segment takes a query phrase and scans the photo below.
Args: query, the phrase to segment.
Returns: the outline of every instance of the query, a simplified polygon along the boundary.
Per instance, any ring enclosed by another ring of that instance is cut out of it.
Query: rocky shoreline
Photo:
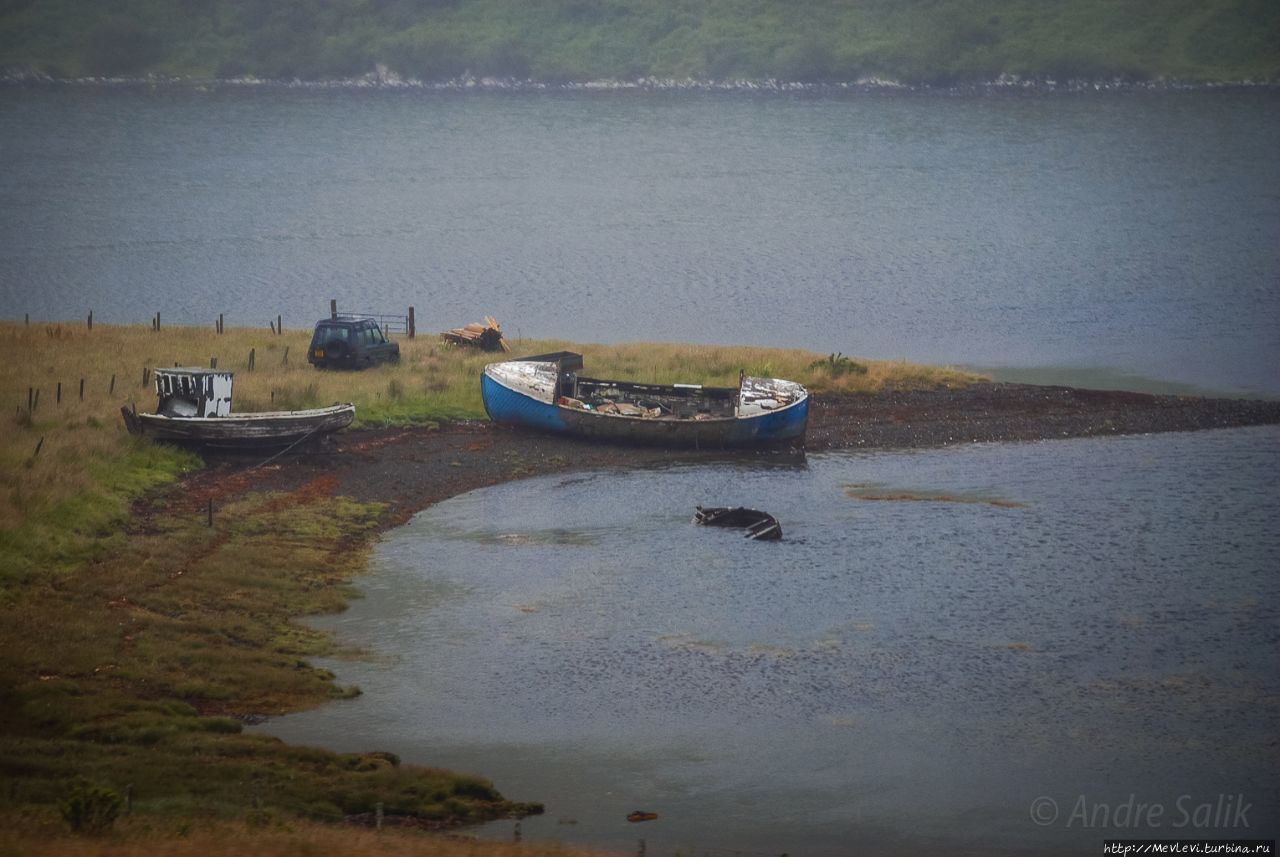
[[[255,460],[217,459],[185,481],[182,494],[199,509],[209,499],[245,492],[271,490],[291,491],[320,484],[331,494],[385,504],[380,526],[395,527],[426,506],[470,490],[535,475],[590,469],[658,466],[673,463],[798,455],[790,450],[725,452],[613,446],[524,431],[483,421],[456,421],[434,426],[347,431],[303,454],[261,465]],[[979,442],[1033,441],[1280,424],[1280,401],[1187,397],[1001,383],[981,383],[962,388],[921,391],[886,390],[872,395],[815,395],[805,451],[878,450],[938,447]]]
[[[54,77],[39,71],[12,69],[0,73],[0,85],[129,88],[133,87],[326,90],[331,91],[369,91],[559,93],[588,92],[659,92],[832,95],[865,93],[910,92],[963,95],[1007,93],[1047,94],[1051,93],[1270,90],[1280,89],[1280,81],[1258,80],[1207,81],[1164,79],[1143,80],[1122,78],[1072,79],[1002,75],[991,80],[948,84],[907,83],[889,78],[869,77],[848,81],[821,82],[775,79],[711,79],[642,77],[631,79],[608,78],[582,81],[546,81],[524,78],[465,75],[443,80],[422,80],[400,75],[381,66],[376,70],[357,77],[330,79],[274,79],[253,77],[213,78],[158,75],[135,77]]]
[[[910,391],[885,391],[873,396],[815,396],[807,441],[808,450],[938,447],[959,443],[1050,440],[1067,438],[1200,430],[1280,423],[1280,401],[1163,395],[1012,383],[982,383],[954,390]]]

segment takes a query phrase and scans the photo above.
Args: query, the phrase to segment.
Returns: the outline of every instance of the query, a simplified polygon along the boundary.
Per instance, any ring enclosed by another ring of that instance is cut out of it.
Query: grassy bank
[[[433,81],[469,74],[552,81],[637,78],[760,79],[851,81],[870,76],[934,83],[993,79],[1002,74],[1095,79],[1121,76],[1133,79],[1164,77],[1204,81],[1280,78],[1280,8],[1266,0],[979,0],[814,0],[798,5],[778,0],[559,0],[516,4],[499,0],[302,0],[284,5],[263,0],[124,0],[106,5],[69,0],[20,0],[0,6],[0,68],[40,69],[56,76],[167,74],[210,77],[339,78],[363,75],[381,63],[404,75]]]
[[[300,709],[356,694],[307,660],[332,651],[332,642],[294,620],[342,608],[380,519],[383,509],[336,496],[332,477],[324,475],[285,493],[248,492],[249,478],[190,479],[177,491],[165,486],[203,466],[199,457],[129,437],[119,416],[121,405],[151,410],[155,394],[142,384],[144,367],[210,364],[236,371],[235,407],[243,411],[355,401],[363,425],[389,425],[482,415],[477,375],[492,356],[444,345],[432,336],[402,341],[402,363],[359,373],[318,372],[304,362],[309,333],[197,329],[0,323],[1,472],[6,486],[0,497],[0,770],[9,786],[0,797],[0,814],[40,829],[66,830],[64,812],[77,795],[133,801],[124,855],[150,834],[199,817],[250,825],[254,835],[300,819],[330,821],[375,810],[445,825],[531,811],[534,807],[509,803],[481,778],[406,765],[387,753],[339,754],[297,747],[241,731],[245,720]],[[713,347],[630,345],[581,347],[593,373],[652,381],[735,382],[739,371],[796,378],[816,389],[873,390],[887,383],[910,387],[965,383],[967,375],[895,363],[863,363],[800,351]],[[543,341],[515,343],[518,351],[532,352],[572,346]],[[205,516],[210,501],[217,509],[213,527]]]
[[[129,438],[124,432],[118,408],[134,402],[144,412],[155,408],[154,392],[143,384],[143,368],[162,366],[208,366],[215,357],[219,367],[235,371],[235,409],[242,411],[305,408],[352,400],[357,406],[357,425],[391,425],[454,418],[484,418],[477,380],[482,367],[496,357],[447,345],[432,336],[401,340],[401,364],[357,373],[318,371],[304,361],[310,331],[296,330],[277,336],[265,330],[231,329],[219,336],[211,328],[167,327],[156,333],[147,328],[100,325],[0,323],[0,416],[11,428],[0,441],[0,470],[8,476],[0,501],[0,583],[36,572],[66,571],[109,556],[126,541],[117,529],[132,497],[200,465],[198,457]],[[964,382],[962,373],[898,362],[854,361],[797,350],[656,344],[601,346],[532,340],[513,343],[518,354],[573,348],[585,352],[589,374],[654,382],[736,383],[738,372],[795,379],[815,390],[872,391],[888,383],[909,387]],[[246,371],[251,350],[256,370]]]
[[[588,857],[588,852],[551,844],[520,845],[422,836],[413,832],[388,828],[379,833],[297,821],[244,824],[213,821],[173,824],[122,822],[110,837],[92,839],[59,837],[56,830],[45,828],[27,818],[0,815],[0,855],[41,855],[45,857],[240,857],[294,857],[298,855],[365,855],[375,857],[553,857]]]

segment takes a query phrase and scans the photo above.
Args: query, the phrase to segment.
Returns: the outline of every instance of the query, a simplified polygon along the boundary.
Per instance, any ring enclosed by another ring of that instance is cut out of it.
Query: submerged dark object
[[[658,814],[653,812],[641,810],[635,810],[627,815],[627,821],[634,823],[639,822],[655,820],[658,818]]]
[[[771,515],[762,511],[741,507],[715,507],[705,508],[697,505],[694,521],[700,525],[743,528],[747,530],[746,537],[753,540],[781,540],[782,532],[779,522]]]

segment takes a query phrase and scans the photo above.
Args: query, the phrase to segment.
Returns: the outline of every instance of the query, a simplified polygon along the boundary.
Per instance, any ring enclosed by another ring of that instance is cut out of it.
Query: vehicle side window
[[[371,331],[373,343],[378,344],[385,342],[385,339],[380,329],[374,326]]]
[[[344,327],[335,327],[326,328],[326,334],[325,339],[332,340],[334,339],[344,341],[348,340],[348,330]]]

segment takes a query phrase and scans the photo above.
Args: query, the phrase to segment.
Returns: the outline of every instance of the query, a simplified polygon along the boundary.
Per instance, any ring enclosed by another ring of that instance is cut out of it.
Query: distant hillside
[[[357,77],[382,64],[405,77],[439,81],[467,74],[556,82],[647,77],[712,80],[852,81],[869,77],[938,84],[990,80],[1003,74],[1074,79],[1280,80],[1280,3],[1275,0],[110,0],[0,0],[0,71],[34,70],[58,77],[163,75],[318,79]]]

